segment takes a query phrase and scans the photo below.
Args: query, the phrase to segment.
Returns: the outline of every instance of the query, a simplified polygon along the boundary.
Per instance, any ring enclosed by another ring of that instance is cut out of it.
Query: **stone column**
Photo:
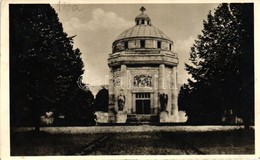
[[[129,107],[129,96],[127,94],[127,83],[128,85],[127,78],[127,66],[124,64],[122,64],[121,67],[121,81],[122,79],[121,85],[122,85],[119,90],[123,90],[123,93],[125,97],[125,103],[124,110],[127,110],[127,107]]]
[[[172,78],[172,82],[173,86],[171,86],[172,94],[172,105],[171,114],[174,115],[175,118],[174,118],[177,123],[178,119],[178,93],[177,78],[177,69],[175,65],[172,69],[172,73],[173,77]]]
[[[164,64],[160,64],[159,69],[159,73],[158,77],[159,75],[158,80],[158,89],[160,93],[163,93],[165,90],[165,65]]]
[[[134,92],[132,95],[132,106],[131,111],[132,109],[132,114],[136,113],[136,108],[135,103],[136,97],[135,99],[136,94]]]
[[[115,106],[115,100],[114,85],[113,69],[111,66],[109,69],[109,84],[108,88],[109,92],[109,108],[114,108]]]
[[[125,90],[127,86],[127,82],[128,84],[127,79],[127,69],[126,65],[122,64],[121,67],[121,77],[122,83],[121,81],[122,87],[123,91],[124,89],[124,94],[126,90]]]
[[[110,111],[114,109],[115,109],[116,101],[115,95],[114,76],[113,68],[111,66],[109,69],[109,84],[108,88],[109,94],[109,99],[108,114],[108,121],[113,123],[114,121],[115,123],[115,116],[113,112]]]
[[[158,93],[155,89],[153,96],[153,103],[154,113],[152,114],[157,114],[158,112],[159,103],[157,102],[159,101],[158,97]]]
[[[159,95],[160,94],[164,93],[165,93],[165,66],[164,64],[160,64],[159,68],[158,87],[158,92],[160,93],[157,95],[156,95],[158,98],[158,102],[159,100],[160,101]],[[160,102],[159,102],[159,106],[161,107],[158,108],[160,111],[162,106],[160,104]]]

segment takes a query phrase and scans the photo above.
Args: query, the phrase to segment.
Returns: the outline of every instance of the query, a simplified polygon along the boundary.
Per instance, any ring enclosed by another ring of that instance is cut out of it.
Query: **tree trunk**
[[[40,118],[39,111],[37,115],[35,115],[35,123],[34,124],[35,132],[40,132]],[[36,113],[37,113],[37,112],[36,111]]]
[[[35,127],[35,132],[40,132],[40,127],[41,126],[37,125]]]
[[[40,115],[40,108],[39,110],[40,103],[38,103],[41,101],[39,101],[35,103],[34,102],[33,111],[34,109],[33,115],[35,132],[40,132],[40,120],[41,122]]]
[[[244,117],[244,130],[249,130],[250,128],[250,118],[246,117],[245,119]]]

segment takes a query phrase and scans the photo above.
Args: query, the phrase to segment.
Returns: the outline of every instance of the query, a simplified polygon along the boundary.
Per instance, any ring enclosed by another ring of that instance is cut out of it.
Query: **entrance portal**
[[[136,114],[150,114],[151,112],[151,106],[150,93],[137,93],[136,96]]]

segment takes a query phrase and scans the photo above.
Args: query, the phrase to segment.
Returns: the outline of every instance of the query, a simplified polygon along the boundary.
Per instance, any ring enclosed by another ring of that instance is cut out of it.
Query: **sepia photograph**
[[[158,3],[146,2],[101,3],[87,2],[76,3],[65,1],[56,1],[52,3],[7,3],[8,38],[6,52],[8,72],[7,98],[1,88],[1,99],[7,103],[7,124],[8,144],[9,158],[33,157],[37,158],[49,156],[63,157],[74,156],[94,159],[104,155],[111,159],[121,155],[123,159],[151,159],[172,159],[176,156],[195,159],[184,155],[199,155],[205,159],[214,159],[219,156],[227,156],[231,159],[245,159],[256,160],[260,158],[256,146],[256,126],[255,51],[255,18],[255,2],[236,2],[184,3],[162,2]],[[1,73],[5,68],[1,55]],[[140,158],[134,156],[145,156]]]

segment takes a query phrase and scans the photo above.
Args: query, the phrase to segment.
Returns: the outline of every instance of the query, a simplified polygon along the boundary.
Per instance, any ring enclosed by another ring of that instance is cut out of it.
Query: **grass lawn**
[[[111,127],[96,126],[92,127],[87,127],[53,128],[51,127],[42,129],[41,133],[36,133],[27,129],[19,129],[11,132],[11,156],[33,156],[56,155],[76,155],[80,154],[101,155],[173,155],[196,154],[254,154],[254,130],[246,131],[238,128],[216,127],[201,127],[197,126],[189,127],[160,126],[117,126]],[[101,138],[107,136],[107,132],[111,134],[104,140],[97,143]]]
[[[71,134],[62,133],[60,134],[53,134],[46,132],[41,132],[36,134],[35,132],[31,131],[27,131],[25,132],[18,132],[11,134],[11,155],[14,156],[35,156],[58,155],[74,155],[79,152],[89,143],[103,135],[101,134],[103,133],[97,134],[82,134],[84,133],[76,134],[77,133]]]

